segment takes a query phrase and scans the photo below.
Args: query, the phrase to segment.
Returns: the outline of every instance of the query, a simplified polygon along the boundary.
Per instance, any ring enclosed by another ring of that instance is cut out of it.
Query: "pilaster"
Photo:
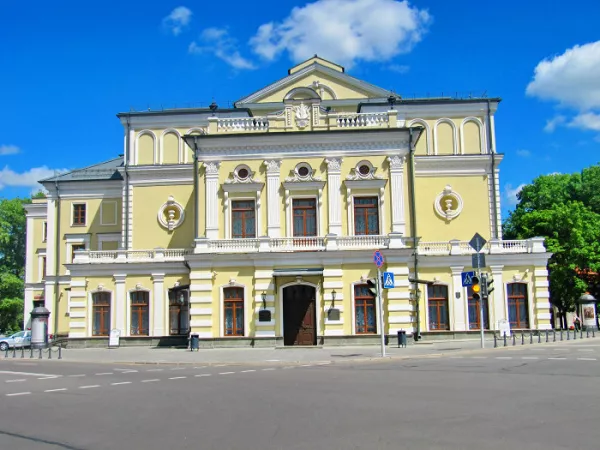
[[[465,290],[462,286],[461,274],[464,269],[464,266],[451,266],[453,290],[450,294],[449,302],[453,304],[453,314],[451,318],[451,329],[455,331],[464,331],[468,330],[467,323],[468,299],[465,294]]]
[[[84,277],[72,277],[70,283],[70,290],[68,298],[69,330],[69,337],[75,338],[80,337],[87,337],[92,335],[92,329],[88,328],[89,318],[87,312],[89,308],[88,301],[88,295],[86,291],[87,284]],[[51,315],[49,319],[49,323],[55,322]]]
[[[281,235],[280,200],[279,190],[280,188],[280,174],[281,160],[263,161],[267,171],[267,235],[272,238],[280,237]]]
[[[317,335],[332,336],[342,336],[350,333],[351,312],[349,304],[344,295],[343,271],[341,268],[341,260],[338,264],[334,263],[324,268],[323,275],[323,293],[322,297],[323,305],[316,305],[322,312],[323,324],[318,324]],[[336,308],[339,312],[339,318],[334,317],[332,311]],[[333,293],[335,290],[335,301]]]
[[[206,270],[190,272],[190,324],[191,332],[199,335],[200,338],[210,338],[214,336],[213,331],[213,318],[215,310],[213,299],[213,281],[214,275],[212,271]],[[218,305],[218,296],[216,302]]]
[[[153,273],[152,276],[154,295],[153,296],[154,301],[152,309],[153,311],[153,327],[152,336],[161,336],[165,335],[164,329],[165,317],[164,311],[165,309],[164,281],[165,273]]]
[[[404,167],[405,157],[397,155],[388,157],[391,185],[392,219],[392,232],[405,234],[406,228],[404,196]]]
[[[219,201],[218,197],[219,183],[219,172],[220,162],[205,162],[205,190],[206,194],[205,199],[206,231],[205,235],[209,239],[218,239],[219,237],[218,221],[219,213]]]
[[[530,324],[533,327],[540,330],[551,329],[551,316],[550,309],[551,309],[549,289],[548,272],[545,267],[536,267],[533,276],[533,287],[534,299],[531,300],[534,302],[534,323]]]
[[[328,176],[327,188],[328,192],[328,217],[329,227],[328,234],[334,234],[338,236],[342,236],[342,208],[341,199],[342,199],[340,190],[341,186],[341,170],[342,158],[332,158],[330,159],[326,159]]]
[[[254,333],[250,333],[250,336],[261,337],[273,337],[277,336],[277,326],[282,319],[282,311],[277,311],[275,302],[276,296],[276,289],[273,277],[273,268],[261,266],[255,269],[254,278],[254,289],[253,302],[251,310],[253,314],[251,325],[251,329],[254,328]],[[265,308],[266,305],[266,310],[271,311],[271,321],[259,322],[259,312]],[[264,292],[265,299],[264,306],[262,296]]]
[[[56,202],[57,200],[49,196],[47,202],[47,226],[46,265],[46,274],[53,276],[56,274]],[[46,308],[50,309],[47,304]]]
[[[115,301],[114,305],[115,311],[115,320],[114,324],[115,328],[121,331],[121,335],[124,336],[126,329],[126,323],[125,319],[126,315],[126,288],[125,284],[126,280],[126,274],[114,274],[115,292]]]
[[[491,316],[490,319],[490,329],[499,330],[498,321],[503,320],[508,320],[508,310],[505,295],[505,288],[503,278],[503,273],[504,265],[492,265],[490,268],[492,274],[494,290],[488,301],[488,309]]]
[[[413,303],[411,301],[409,275],[409,270],[407,266],[388,263],[386,271],[394,274],[395,289],[383,289],[384,293],[384,310],[387,309],[387,319],[384,321],[388,324],[387,334],[396,335],[398,331],[403,330],[410,334],[414,332],[415,314]]]

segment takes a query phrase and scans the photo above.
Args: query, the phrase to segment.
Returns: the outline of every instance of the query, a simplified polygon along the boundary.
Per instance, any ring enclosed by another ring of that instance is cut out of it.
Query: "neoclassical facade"
[[[467,243],[477,231],[485,238],[486,273],[493,278],[495,290],[484,302],[484,328],[495,331],[504,320],[517,329],[548,329],[551,320],[546,265],[549,257],[542,239],[512,241],[502,240],[498,167],[505,155],[496,152],[494,119],[500,99],[405,99],[347,74],[343,67],[316,56],[290,69],[285,77],[236,102],[234,108],[178,109],[117,114],[124,128],[124,153],[109,161],[42,181],[49,195],[27,206],[26,318],[35,304],[43,304],[51,311],[50,330],[76,344],[104,345],[112,328],[121,332],[121,342],[171,344],[184,341],[193,332],[205,346],[306,345],[376,342],[380,333],[394,335],[399,329],[432,337],[480,330],[479,304],[461,284],[461,272],[471,270],[473,249]],[[395,287],[383,291],[382,310],[365,283],[377,274],[372,254],[379,249],[386,259],[382,269],[395,274]]]

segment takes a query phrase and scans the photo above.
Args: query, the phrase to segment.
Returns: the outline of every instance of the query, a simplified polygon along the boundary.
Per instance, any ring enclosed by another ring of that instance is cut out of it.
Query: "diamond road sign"
[[[469,243],[472,248],[477,252],[481,251],[481,250],[485,245],[488,242],[478,233],[476,233],[473,237]]]
[[[472,282],[474,275],[475,277],[475,273],[474,271],[471,271],[467,272],[462,272],[461,275],[462,285],[463,287],[472,286],[473,282]]]
[[[377,251],[375,251],[373,256],[373,260],[376,266],[379,268],[382,266],[384,262],[384,258],[382,254],[378,249]]]
[[[486,267],[485,256],[485,254],[480,253],[476,253],[472,255],[472,267],[475,268],[482,268]]]
[[[396,287],[395,286],[394,275],[392,272],[384,272],[383,275],[383,288],[387,289]]]

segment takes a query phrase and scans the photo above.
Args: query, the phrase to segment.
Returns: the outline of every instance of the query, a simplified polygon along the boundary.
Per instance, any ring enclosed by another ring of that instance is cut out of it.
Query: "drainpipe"
[[[491,173],[493,196],[492,195],[493,211],[493,215],[492,238],[497,239],[499,236],[498,223],[497,216],[498,218],[497,202],[496,191],[495,168],[495,150],[492,143],[491,115],[490,110],[490,101],[491,100],[487,99],[487,117],[488,151],[491,155]]]
[[[411,215],[411,229],[413,248],[414,279],[419,280],[418,269],[418,243],[417,230],[416,209],[415,186],[415,171],[414,167],[415,163],[414,158],[413,129],[412,126],[409,130],[409,176],[410,198],[409,196]],[[415,300],[416,322],[415,341],[419,340],[421,335],[420,328],[420,292],[418,284],[415,284]]]
[[[130,119],[127,115],[126,148],[124,161],[125,183],[125,207],[124,230],[124,249],[129,251],[129,183],[128,166],[130,155]]]
[[[54,295],[54,338],[56,339],[58,332],[58,319],[59,313],[58,313],[60,293],[59,292],[59,279],[60,257],[60,223],[61,201],[57,176],[55,176],[55,185],[57,201],[55,244],[55,266]]]

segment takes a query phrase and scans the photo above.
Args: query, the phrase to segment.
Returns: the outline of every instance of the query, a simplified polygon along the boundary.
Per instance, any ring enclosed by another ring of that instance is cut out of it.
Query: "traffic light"
[[[489,296],[494,290],[493,284],[494,282],[493,278],[489,277],[490,278],[486,277],[485,281],[486,281],[485,291],[486,295],[488,295]]]
[[[473,276],[472,279],[472,290],[473,294],[472,296],[474,300],[480,300],[481,296],[481,287],[480,280],[478,276]]]
[[[378,293],[377,284],[377,279],[373,278],[374,279],[368,279],[367,282],[368,289],[373,296],[376,297],[377,297]]]

